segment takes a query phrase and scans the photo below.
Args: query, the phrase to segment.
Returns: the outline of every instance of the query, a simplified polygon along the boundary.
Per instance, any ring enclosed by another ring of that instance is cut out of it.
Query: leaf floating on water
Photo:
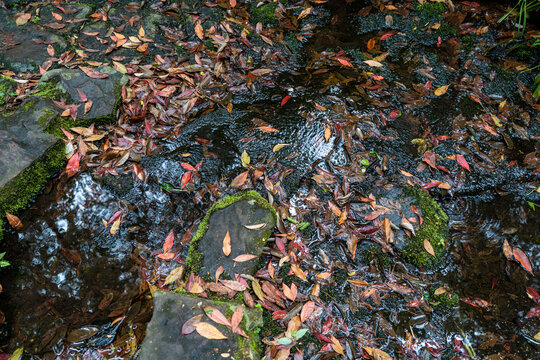
[[[256,255],[248,254],[243,254],[234,258],[233,261],[238,262],[244,262],[257,258],[257,256]]]
[[[229,232],[228,230],[223,240],[223,244],[222,249],[225,256],[229,256],[231,252],[231,241]]]
[[[331,136],[331,130],[329,125],[327,125],[325,130],[324,133],[324,137],[326,141],[327,142],[328,142]]]
[[[503,245],[503,252],[505,256],[506,256],[508,260],[513,260],[513,253],[512,248],[509,244],[507,240],[505,238]]]
[[[281,149],[286,146],[288,146],[291,144],[278,144],[274,146],[272,151],[275,152],[279,151]]]
[[[371,67],[382,67],[383,65],[383,64],[375,60],[365,60],[364,63],[365,63]]]
[[[193,177],[193,173],[189,171],[183,174],[181,180],[181,189],[183,189],[191,181]]]
[[[16,216],[7,212],[5,212],[6,216],[11,227],[15,229],[15,230],[19,230],[23,228],[23,225],[19,218]]]
[[[444,95],[447,91],[450,85],[449,83],[449,85],[445,85],[437,88],[434,92],[434,93],[436,96],[440,96]]]
[[[233,187],[237,187],[243,185],[247,179],[249,172],[250,171],[245,171],[234,178],[230,186]]]
[[[163,252],[165,253],[172,249],[174,241],[174,233],[171,231],[166,238],[163,244]]]
[[[534,276],[533,270],[531,265],[526,255],[521,249],[513,247],[513,254],[516,261],[520,263],[525,270]]]
[[[470,172],[470,168],[468,163],[464,157],[465,156],[460,155],[456,155],[456,160],[459,164],[460,165],[465,169]]]
[[[435,257],[436,257],[436,255],[432,246],[428,239],[424,239],[423,245],[426,251],[431,255]]]
[[[267,223],[259,223],[261,224],[245,225],[244,226],[244,227],[250,230],[258,230],[262,229],[267,226]]]

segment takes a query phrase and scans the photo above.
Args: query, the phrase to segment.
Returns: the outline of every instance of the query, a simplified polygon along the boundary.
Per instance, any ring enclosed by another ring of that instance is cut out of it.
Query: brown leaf
[[[7,212],[5,212],[6,216],[11,227],[15,229],[15,230],[19,230],[23,228],[23,225],[19,218],[16,216]]]
[[[284,283],[282,284],[284,296],[285,295],[289,300],[294,301],[295,301],[297,296],[297,287],[294,282],[291,285],[291,287],[289,287]]]
[[[225,256],[229,256],[231,252],[231,241],[229,232],[228,230],[223,240],[223,244],[222,249]]]
[[[428,239],[424,239],[423,245],[426,251],[433,256],[436,257],[436,255],[432,246]]]
[[[329,125],[327,125],[324,132],[324,137],[326,142],[328,142],[331,136],[332,135],[331,130]]]
[[[357,279],[347,279],[347,283],[348,282],[355,286],[361,287],[368,286],[369,284],[368,282],[363,280]]]
[[[88,67],[80,66],[79,65],[80,70],[82,70],[88,77],[96,79],[100,79],[109,77],[109,75],[104,73],[101,73],[94,69]]]
[[[332,335],[330,339],[332,341],[331,344],[332,349],[336,352],[341,355],[344,355],[344,349],[337,338],[336,339],[334,335]]]
[[[507,240],[508,239],[505,239],[503,245],[503,252],[505,256],[506,256],[508,260],[513,260],[513,253],[512,248],[509,244]]]
[[[195,330],[194,324],[199,323],[202,319],[203,315],[199,313],[199,315],[194,316],[186,321],[182,327],[181,331],[182,335],[187,335],[194,332]]]
[[[243,317],[244,311],[244,307],[242,306],[238,306],[235,310],[231,318],[231,326],[232,330],[234,333],[238,333],[240,323],[241,323]]]
[[[314,302],[310,300],[303,305],[300,316],[302,323],[306,321],[311,315],[314,311],[314,310],[318,308],[318,307]]]
[[[201,40],[205,39],[204,38],[204,30],[200,23],[197,23],[195,27],[195,32],[197,36]]]
[[[231,183],[230,187],[237,187],[243,185],[247,179],[249,172],[249,170],[248,170],[244,172],[235,177]]]
[[[198,323],[193,323],[192,325],[199,334],[205,338],[210,339],[217,339],[215,340],[223,339],[227,339],[227,337],[220,332],[217,328],[210,324],[205,322],[200,322]]]

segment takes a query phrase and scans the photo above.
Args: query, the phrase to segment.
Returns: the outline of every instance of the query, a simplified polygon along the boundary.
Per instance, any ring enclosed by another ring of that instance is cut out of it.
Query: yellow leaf
[[[205,338],[210,339],[227,339],[227,337],[220,332],[217,328],[210,324],[205,322],[198,322],[200,323],[195,323],[191,325],[196,329],[197,333]]]
[[[331,136],[331,130],[329,125],[328,124],[324,132],[324,136],[327,143],[328,142]]]
[[[179,266],[171,271],[169,275],[167,277],[163,285],[165,286],[174,282],[180,278],[182,277],[184,269],[183,266]]]
[[[363,280],[357,279],[347,279],[347,282],[351,283],[352,285],[360,287],[364,286],[368,286],[369,284],[368,282]]]
[[[288,146],[291,144],[278,144],[274,146],[272,151],[275,152],[279,151],[281,149],[286,146]]]
[[[22,358],[23,352],[23,347],[19,347],[21,348],[16,349],[14,353],[7,359],[9,360],[20,360]]]
[[[436,96],[440,96],[444,95],[447,91],[450,85],[449,83],[449,85],[445,85],[438,88],[434,91],[434,93]]]
[[[375,60],[366,60],[363,62],[372,67],[382,67],[383,65],[383,64]]]
[[[250,157],[246,151],[244,150],[241,156],[241,160],[243,168],[244,167],[248,167],[248,166],[250,163]]]

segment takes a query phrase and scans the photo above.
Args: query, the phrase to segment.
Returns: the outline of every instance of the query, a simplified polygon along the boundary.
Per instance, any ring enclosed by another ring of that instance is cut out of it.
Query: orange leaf
[[[532,267],[526,255],[521,249],[513,247],[513,254],[515,258],[516,261],[520,263],[525,270],[534,276],[534,274],[532,270]]]
[[[264,132],[269,133],[276,132],[279,131],[271,126],[259,126],[258,129]]]
[[[438,87],[434,92],[434,93],[436,96],[440,96],[444,95],[447,91],[450,85],[443,85],[445,86]]]
[[[248,254],[243,254],[234,258],[233,261],[238,262],[245,262],[253,259],[258,257],[256,255]]]
[[[158,258],[165,260],[169,260],[173,259],[176,255],[175,253],[166,252],[168,253],[165,253],[157,255]]]
[[[294,282],[291,285],[291,287],[289,287],[284,283],[282,284],[284,296],[285,295],[289,300],[294,301],[295,301],[297,296],[297,287]]]
[[[343,58],[338,57],[337,59],[340,64],[344,66],[351,67],[353,67],[353,65],[347,60]]]
[[[324,137],[326,141],[327,142],[328,142],[331,136],[331,130],[329,125],[327,125],[325,130],[324,133]]]
[[[166,239],[163,244],[163,252],[165,253],[172,249],[172,248],[174,241],[174,233],[171,231],[166,238]]]
[[[228,230],[223,240],[223,244],[222,249],[225,256],[229,256],[231,252],[231,241],[229,232]]]
[[[199,24],[201,23],[197,23],[195,27],[195,32],[197,36],[201,40],[203,40],[204,36],[204,32],[203,27]]]
[[[233,179],[230,186],[233,187],[237,187],[243,185],[247,179],[249,172],[249,170],[240,174]]]
[[[310,300],[303,305],[300,316],[302,322],[305,322],[311,315],[317,307],[317,306],[314,302]]]
[[[17,230],[18,230],[22,229],[23,225],[19,218],[16,216],[7,212],[5,212],[6,216],[11,227]]]
[[[513,260],[513,255],[512,248],[509,244],[507,240],[505,238],[503,245],[503,252],[507,259],[512,260]]]
[[[371,39],[367,42],[367,48],[370,50],[374,48],[376,44],[376,40],[373,38]]]
[[[341,355],[344,355],[344,351],[343,347],[338,340],[333,334],[330,339],[332,341],[331,346],[334,351]]]

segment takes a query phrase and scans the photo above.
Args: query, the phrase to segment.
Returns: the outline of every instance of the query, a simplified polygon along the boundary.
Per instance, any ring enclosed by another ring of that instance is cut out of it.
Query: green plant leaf
[[[302,338],[307,332],[309,330],[306,328],[302,328],[304,329],[301,329],[296,332],[295,337],[297,340]]]
[[[369,160],[365,159],[362,159],[361,162],[362,165],[368,167],[370,164]]]
[[[287,337],[283,337],[279,339],[278,338],[277,342],[282,345],[288,345],[292,343],[292,339],[291,339]]]

